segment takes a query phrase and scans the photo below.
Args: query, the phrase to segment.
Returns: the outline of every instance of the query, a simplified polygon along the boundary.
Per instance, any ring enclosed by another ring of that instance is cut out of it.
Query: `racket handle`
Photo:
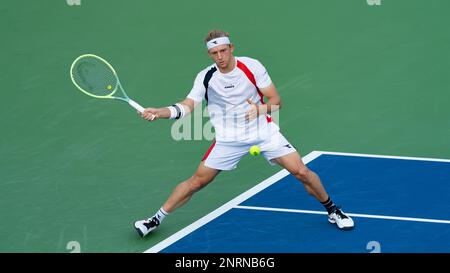
[[[128,100],[129,105],[130,105],[134,108],[141,113],[143,113],[145,109],[146,108],[144,108],[136,102],[131,99]],[[152,120],[154,120],[155,116],[153,115],[151,119]]]
[[[146,108],[144,108],[140,105],[134,101],[130,99],[129,98],[128,102],[130,106],[131,106],[141,113],[143,113],[145,109]]]

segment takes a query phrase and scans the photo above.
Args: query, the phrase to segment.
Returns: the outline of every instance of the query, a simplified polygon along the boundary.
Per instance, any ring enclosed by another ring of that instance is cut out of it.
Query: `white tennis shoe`
[[[354,227],[354,223],[352,219],[347,215],[339,208],[336,208],[333,212],[328,215],[328,221],[333,224],[337,225],[339,229],[348,230],[352,229]]]
[[[140,220],[135,222],[134,225],[135,228],[139,235],[142,237],[146,236],[149,233],[154,230],[159,226],[160,222],[156,217],[153,217],[153,218],[145,220]]]

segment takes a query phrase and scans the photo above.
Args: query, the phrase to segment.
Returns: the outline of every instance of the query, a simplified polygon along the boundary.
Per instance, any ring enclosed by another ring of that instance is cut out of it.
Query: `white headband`
[[[216,38],[207,42],[207,46],[208,50],[209,50],[214,47],[221,45],[227,44],[231,44],[231,43],[228,37],[218,37],[220,38]]]

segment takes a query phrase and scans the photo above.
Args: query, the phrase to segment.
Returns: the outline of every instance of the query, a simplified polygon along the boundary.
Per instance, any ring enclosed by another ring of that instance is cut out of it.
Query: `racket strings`
[[[117,77],[112,69],[105,63],[101,60],[97,58],[91,56],[87,56],[79,59],[74,65],[72,71],[72,75],[74,80],[78,86],[86,92],[96,96],[104,97],[112,95],[115,91],[117,89],[118,81]]]

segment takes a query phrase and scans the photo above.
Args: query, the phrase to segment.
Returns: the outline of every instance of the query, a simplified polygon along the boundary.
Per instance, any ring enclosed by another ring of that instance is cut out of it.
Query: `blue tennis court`
[[[292,176],[285,171],[281,171],[165,240],[147,250],[147,252],[182,253],[365,253],[372,252],[405,253],[421,252],[432,253],[450,253],[450,160],[321,152],[312,152],[302,159],[311,169],[318,173],[328,192],[338,205],[355,220],[355,228],[350,231],[341,231],[334,225],[328,223],[325,210],[314,198],[308,195],[301,184]]]

